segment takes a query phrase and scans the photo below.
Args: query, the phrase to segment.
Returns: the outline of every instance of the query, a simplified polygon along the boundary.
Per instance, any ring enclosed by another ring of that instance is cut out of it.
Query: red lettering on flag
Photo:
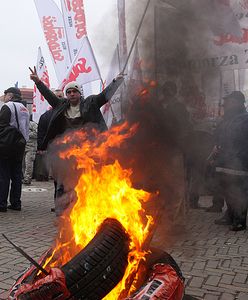
[[[89,73],[93,70],[92,69],[89,65],[87,68],[86,65],[87,62],[85,58],[80,58],[79,60],[78,58],[77,64],[74,65],[71,71],[67,80],[65,79],[62,84],[63,89],[67,83],[72,81],[76,81],[79,75],[83,73]]]
[[[63,56],[61,47],[59,41],[63,36],[63,28],[59,27],[55,27],[56,19],[55,17],[49,16],[44,16],[42,21],[43,25],[44,32],[46,40],[47,40],[48,46],[50,50],[55,63],[58,61],[62,61],[64,60],[64,56]]]
[[[73,11],[75,14],[74,19],[75,23],[75,27],[77,31],[76,36],[79,40],[80,39],[85,35],[87,34],[86,27],[86,23],[84,11],[84,7],[83,0],[72,0],[72,7]]]
[[[243,33],[244,34],[240,37],[230,34],[222,34],[214,39],[214,44],[218,46],[221,46],[225,44],[244,44],[248,42],[248,29],[244,28],[242,28]]]
[[[67,6],[68,11],[71,11],[72,7],[71,9],[71,5],[70,0],[64,0],[65,4],[66,8]]]

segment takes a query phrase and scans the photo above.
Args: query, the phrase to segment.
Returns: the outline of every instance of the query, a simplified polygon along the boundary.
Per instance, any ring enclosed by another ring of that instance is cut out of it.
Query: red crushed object
[[[169,265],[160,263],[154,265],[148,279],[140,289],[133,295],[125,299],[128,300],[182,300],[184,295],[184,284],[182,279],[178,275],[176,271]]]
[[[70,293],[67,288],[66,285],[64,273],[60,269],[56,268],[51,268],[49,274],[43,278],[39,279],[33,283],[25,283],[20,285],[16,291],[14,291],[14,295],[9,296],[8,300],[42,300],[47,299],[45,300],[55,299],[59,300],[63,300],[67,299],[70,295]]]

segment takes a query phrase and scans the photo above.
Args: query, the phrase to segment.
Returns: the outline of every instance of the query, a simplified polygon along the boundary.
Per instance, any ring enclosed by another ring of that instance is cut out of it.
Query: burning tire
[[[66,299],[99,300],[103,298],[117,285],[124,275],[128,260],[129,244],[129,238],[121,224],[117,220],[111,219],[107,219],[102,224],[98,232],[88,245],[71,260],[59,269],[52,269],[48,276],[37,280],[36,277],[38,270],[33,265],[18,279],[9,292],[9,299],[20,300],[57,299],[65,300]],[[50,252],[49,250],[40,258],[39,263],[43,264]]]
[[[72,296],[76,299],[98,300],[104,298],[117,284],[122,278],[125,272],[129,248],[128,243],[128,237],[125,230],[119,222],[113,219],[106,219],[97,234],[87,246],[70,261],[62,267],[62,271],[65,273],[66,285]]]

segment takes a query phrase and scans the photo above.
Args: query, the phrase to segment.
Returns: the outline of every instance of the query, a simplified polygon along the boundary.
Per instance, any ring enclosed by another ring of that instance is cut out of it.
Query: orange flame
[[[126,287],[126,281],[132,275],[137,273],[140,260],[144,259],[146,253],[142,246],[148,235],[150,227],[153,223],[152,217],[146,214],[142,207],[142,203],[149,200],[150,196],[148,192],[133,188],[130,178],[132,171],[123,169],[118,161],[108,162],[110,149],[119,147],[128,138],[135,134],[137,128],[137,124],[128,129],[128,124],[124,123],[111,129],[107,132],[99,134],[96,139],[90,138],[86,132],[78,131],[58,141],[58,144],[70,145],[69,149],[61,151],[59,155],[63,159],[68,159],[72,158],[76,159],[77,168],[84,168],[75,188],[76,198],[77,200],[70,212],[69,218],[65,213],[63,217],[63,227],[60,232],[56,247],[46,264],[50,264],[50,266],[63,265],[73,257],[90,242],[96,234],[99,227],[106,218],[115,218],[121,223],[130,237],[128,265],[123,280],[103,299],[108,300],[116,300]],[[68,236],[68,232],[65,228],[69,226],[73,235],[65,241],[61,242],[61,238]],[[60,258],[51,264],[50,261],[58,256],[59,253]],[[76,139],[77,143],[73,143]]]

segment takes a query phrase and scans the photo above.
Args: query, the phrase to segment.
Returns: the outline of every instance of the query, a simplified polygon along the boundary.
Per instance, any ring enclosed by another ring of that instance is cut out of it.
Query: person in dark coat
[[[52,117],[53,111],[52,107],[51,109],[47,111],[41,115],[38,124],[37,143],[37,151],[46,151],[46,149],[43,145],[43,142],[46,136],[46,132],[47,134],[49,124]],[[54,95],[58,97],[59,99],[63,99],[64,98],[64,94],[62,90],[61,89],[57,89],[54,91]]]
[[[20,211],[21,209],[21,201],[22,179],[22,162],[24,151],[24,146],[23,149],[13,149],[13,153],[2,153],[0,160],[0,212],[5,212],[9,209]],[[2,107],[0,111],[0,128],[4,128],[10,125],[19,129],[26,142],[29,138],[29,113],[27,109],[22,102],[21,91],[15,87],[11,87],[4,91],[5,97],[4,98],[5,103]],[[8,194],[9,196],[10,205],[7,206]],[[9,190],[10,184],[11,181],[11,187]]]
[[[37,141],[37,145],[36,166],[36,170],[35,174],[36,180],[43,181],[48,181],[49,177],[49,171],[46,166],[44,159],[46,152],[47,148],[43,145],[43,142],[46,136],[49,124],[52,117],[53,111],[52,107],[51,109],[47,111],[41,115],[38,124]],[[58,89],[54,91],[54,93],[59,99],[63,99],[64,98],[64,94],[62,90]]]
[[[59,99],[39,78],[35,67],[33,71],[30,67],[31,74],[30,77],[35,83],[40,92],[48,102],[52,106],[53,110],[46,134],[42,142],[42,148],[46,149],[49,143],[51,143],[55,137],[62,134],[69,129],[79,129],[90,123],[94,125],[99,131],[108,130],[100,110],[103,105],[109,101],[123,81],[124,79],[122,74],[118,75],[100,94],[87,97],[86,99],[82,97],[80,86],[77,82],[70,82],[65,86],[64,90],[66,98]],[[58,204],[63,202],[58,200],[64,193],[64,188],[63,184],[58,182],[58,187],[56,192],[55,209],[56,215],[60,215],[65,207],[63,208]]]
[[[46,155],[46,150],[47,150],[43,145],[43,141],[46,135],[50,121],[52,117],[53,112],[52,108],[41,115],[38,123],[37,142],[37,152],[36,159],[37,163],[36,174],[36,179],[42,181],[48,181],[49,179],[49,170],[46,165],[45,159]],[[64,94],[62,90],[61,89],[57,89],[53,92],[58,98],[62,99],[64,98]],[[55,179],[54,182],[54,200],[56,197],[57,183]],[[51,208],[51,211],[54,212],[56,208]]]
[[[224,98],[224,119],[218,133],[219,137],[218,145],[215,146],[216,150],[216,162],[215,160],[216,171],[218,175],[221,193],[224,197],[227,205],[227,210],[224,216],[220,219],[215,221],[216,224],[230,225],[230,230],[235,231],[246,230],[246,222],[248,202],[247,194],[248,184],[248,114],[245,108],[245,98],[242,92],[238,91],[234,91]]]

